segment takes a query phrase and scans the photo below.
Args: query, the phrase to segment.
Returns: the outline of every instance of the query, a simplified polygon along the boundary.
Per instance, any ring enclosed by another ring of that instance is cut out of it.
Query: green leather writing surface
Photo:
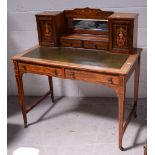
[[[127,54],[116,54],[101,50],[95,50],[89,49],[91,50],[84,49],[72,48],[54,47],[39,47],[33,50],[32,50],[24,55],[23,56],[23,57],[36,58],[54,61],[66,62],[80,64],[88,65],[93,66],[98,66],[108,68],[117,68],[119,69],[124,64],[127,59],[129,55]]]

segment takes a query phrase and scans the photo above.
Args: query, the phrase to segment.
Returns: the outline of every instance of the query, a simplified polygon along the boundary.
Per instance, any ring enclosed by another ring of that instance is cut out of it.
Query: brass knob
[[[95,48],[96,50],[97,48],[97,44],[94,44]]]
[[[112,78],[108,78],[108,82],[111,83],[112,83]]]
[[[55,76],[57,76],[57,70],[56,69],[52,72],[54,75]]]
[[[71,78],[75,79],[75,73],[73,72],[70,74]]]
[[[26,66],[23,66],[23,69],[26,70]]]

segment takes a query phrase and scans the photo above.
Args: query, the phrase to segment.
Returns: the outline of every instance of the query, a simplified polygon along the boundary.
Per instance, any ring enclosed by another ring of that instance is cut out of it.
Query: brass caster
[[[122,151],[124,151],[126,150],[122,147],[120,147],[118,148]]]
[[[137,118],[137,113],[134,113],[134,118]]]
[[[24,124],[24,128],[27,128],[29,126],[26,124]]]

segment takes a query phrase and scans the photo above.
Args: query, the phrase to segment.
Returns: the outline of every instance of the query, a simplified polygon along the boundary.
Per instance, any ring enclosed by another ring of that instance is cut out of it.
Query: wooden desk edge
[[[35,50],[34,49],[39,47],[39,45],[37,45],[33,46],[33,47],[28,49],[21,53],[17,54],[12,57],[11,56],[11,60],[15,60],[15,61],[19,59],[17,58],[19,58],[25,54],[31,51],[31,50]]]
[[[126,61],[121,68],[122,74],[128,74],[133,66],[134,66],[138,58],[141,54],[142,50],[142,48],[137,48],[135,52],[135,54],[131,54],[127,60]]]

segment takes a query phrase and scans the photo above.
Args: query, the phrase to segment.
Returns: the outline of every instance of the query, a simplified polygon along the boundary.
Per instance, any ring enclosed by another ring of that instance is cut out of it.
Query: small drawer
[[[61,46],[66,47],[71,47],[72,46],[71,43],[73,41],[66,39],[61,39]]]
[[[119,84],[119,80],[117,76],[109,75],[107,75],[99,73],[95,73],[86,71],[82,71],[74,70],[67,69],[66,68],[65,73],[66,78],[78,80],[89,81],[87,82],[103,83],[113,84],[115,85]]]
[[[108,49],[108,42],[96,42],[96,48],[99,49]]]
[[[45,66],[35,65],[23,63],[19,63],[18,66],[19,66],[19,70],[21,70],[25,72],[28,72],[33,73],[46,75],[59,77],[63,77],[63,73],[61,68],[53,67],[49,67]]]
[[[92,49],[96,49],[96,47],[95,42],[91,41],[84,41],[84,48]]]
[[[72,40],[72,47],[79,48],[83,47],[82,46],[82,41],[78,40]]]

